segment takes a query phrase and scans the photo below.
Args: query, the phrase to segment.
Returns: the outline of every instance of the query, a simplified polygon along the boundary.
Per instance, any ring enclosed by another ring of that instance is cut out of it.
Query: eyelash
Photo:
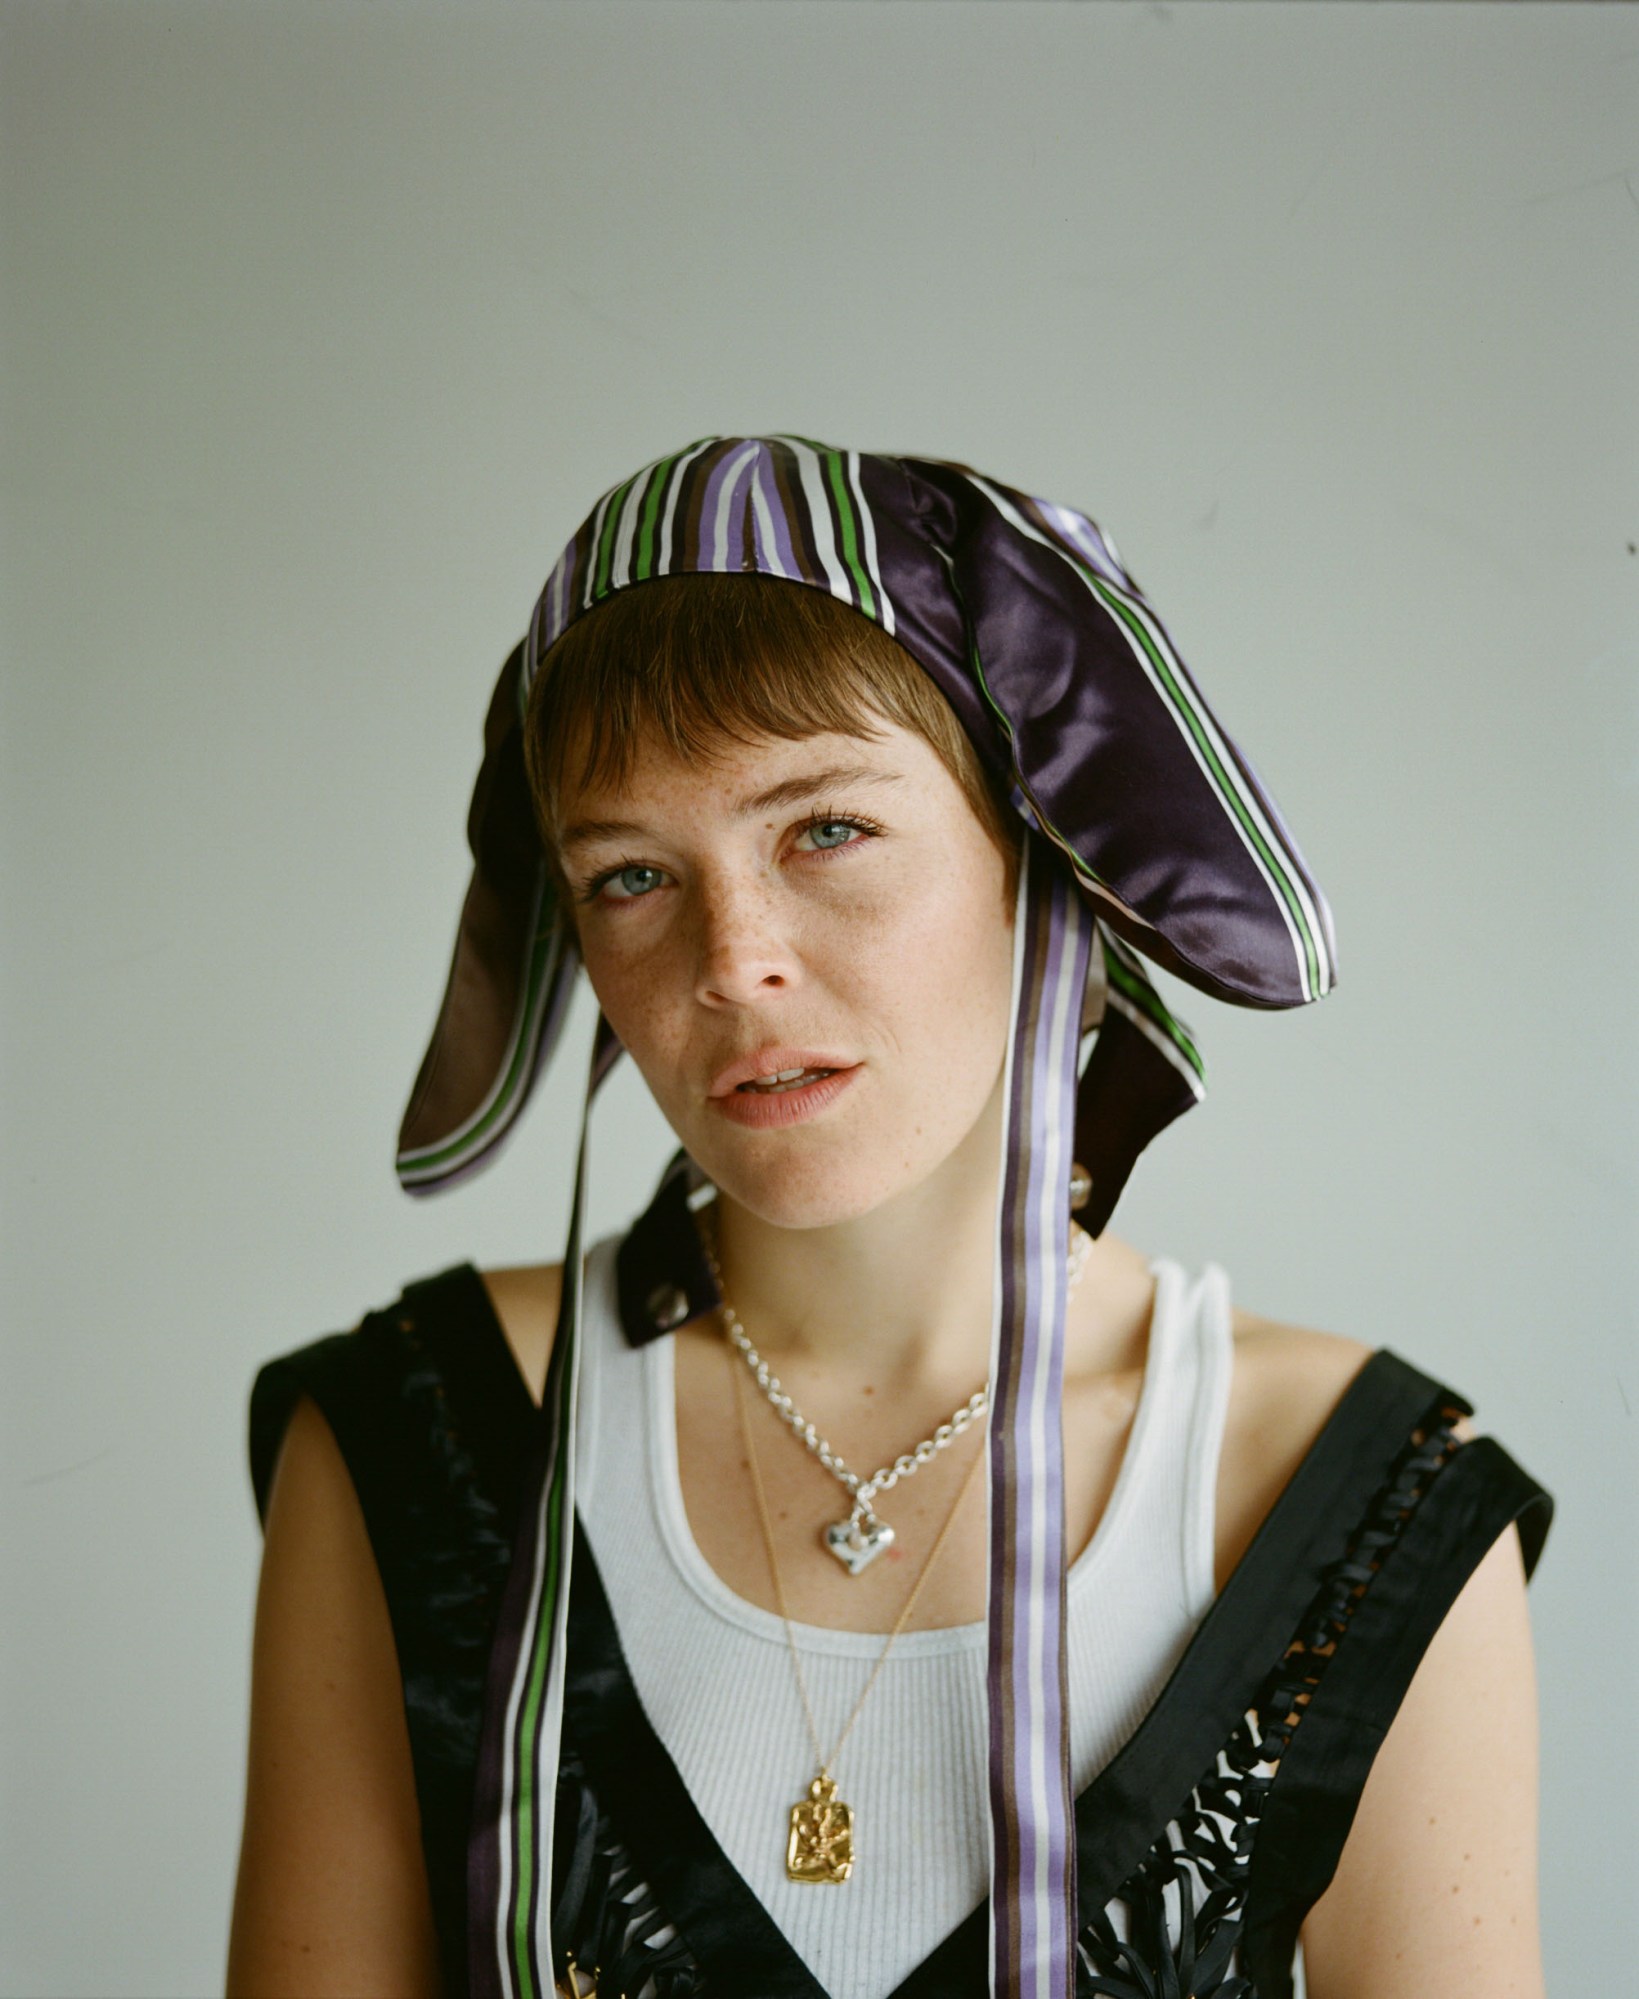
[[[867,840],[850,841],[836,847],[817,849],[814,853],[823,858],[849,851],[882,834],[885,829],[881,824],[860,814],[818,810],[799,823],[794,830],[799,835],[823,826],[845,825],[867,836]],[[577,894],[577,901],[588,904],[598,901],[606,884],[630,868],[650,869],[652,864],[633,858],[626,858],[617,861],[589,880]],[[648,899],[647,894],[619,899],[628,902],[635,902]]]

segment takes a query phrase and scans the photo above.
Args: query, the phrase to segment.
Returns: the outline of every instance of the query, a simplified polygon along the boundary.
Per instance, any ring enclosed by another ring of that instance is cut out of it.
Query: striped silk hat
[[[988,1678],[992,1993],[1015,1999],[1073,1999],[1076,1911],[1063,1647],[1065,1570],[1059,1417],[1072,1159],[1091,1173],[1083,1225],[1101,1231],[1142,1148],[1204,1092],[1200,1054],[1143,969],[1145,958],[1213,997],[1257,1008],[1292,1008],[1323,996],[1336,981],[1331,916],[1272,799],[1215,718],[1107,535],[1084,514],[1026,495],[954,462],[844,451],[795,436],[705,438],[642,469],[601,499],[560,556],[492,696],[467,831],[475,862],[441,1010],[400,1130],[397,1171],[409,1192],[435,1192],[485,1165],[508,1135],[559,1038],[579,960],[556,898],[525,781],[521,723],[536,668],[567,625],[615,592],[660,576],[753,573],[826,592],[880,625],[931,675],[1029,831],[1019,878],[992,1360]],[[536,1999],[554,1989],[549,1883],[570,1563],[587,1128],[593,1096],[621,1050],[601,1015],[594,1038],[557,1332],[523,1522],[492,1660],[469,1878],[473,1993],[493,1999]],[[705,1260],[687,1251],[678,1279],[691,1320],[721,1303]]]

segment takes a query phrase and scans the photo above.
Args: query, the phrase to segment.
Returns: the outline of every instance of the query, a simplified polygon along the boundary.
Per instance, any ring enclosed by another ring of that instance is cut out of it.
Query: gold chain
[[[745,1383],[732,1346],[724,1344],[732,1375],[742,1437],[750,1466],[759,1517],[776,1600],[784,1628],[793,1669],[820,1776],[828,1775],[912,1612],[952,1526],[975,1471],[984,1454],[982,1448],[973,1457],[951,1507],[865,1685],[838,1738],[829,1760],[825,1756],[794,1637],[775,1546],[772,1525],[748,1416]]]

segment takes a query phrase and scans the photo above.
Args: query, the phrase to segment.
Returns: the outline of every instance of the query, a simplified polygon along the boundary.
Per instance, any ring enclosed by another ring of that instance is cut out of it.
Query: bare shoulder
[[[1261,1523],[1306,1456],[1357,1374],[1376,1349],[1355,1337],[1284,1323],[1238,1307],[1233,1314],[1233,1369],[1219,1471],[1217,1502],[1217,1579],[1220,1587],[1245,1551]],[[1468,1436],[1466,1424],[1459,1426],[1459,1435]]]
[[[485,1269],[480,1274],[515,1361],[536,1403],[541,1400],[555,1332],[562,1287],[562,1264],[558,1263]]]
[[[266,1515],[266,1538],[255,1623],[245,1815],[231,1932],[227,1989],[237,1999],[273,1992],[433,1994],[438,1986],[437,1953],[397,1658],[385,1595],[346,1462],[321,1411],[304,1395],[292,1413],[275,1468]]]
[[[1231,1409],[1239,1398],[1254,1404],[1265,1422],[1279,1424],[1284,1417],[1299,1430],[1318,1410],[1321,1423],[1374,1350],[1370,1344],[1354,1337],[1282,1322],[1238,1307],[1233,1312],[1234,1367]]]

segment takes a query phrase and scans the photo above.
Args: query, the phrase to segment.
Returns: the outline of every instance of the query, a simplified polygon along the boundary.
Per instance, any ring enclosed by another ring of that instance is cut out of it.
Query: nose
[[[754,1002],[793,985],[798,975],[798,961],[774,897],[757,881],[738,878],[702,885],[698,902],[697,997],[706,1006],[736,1006]]]

